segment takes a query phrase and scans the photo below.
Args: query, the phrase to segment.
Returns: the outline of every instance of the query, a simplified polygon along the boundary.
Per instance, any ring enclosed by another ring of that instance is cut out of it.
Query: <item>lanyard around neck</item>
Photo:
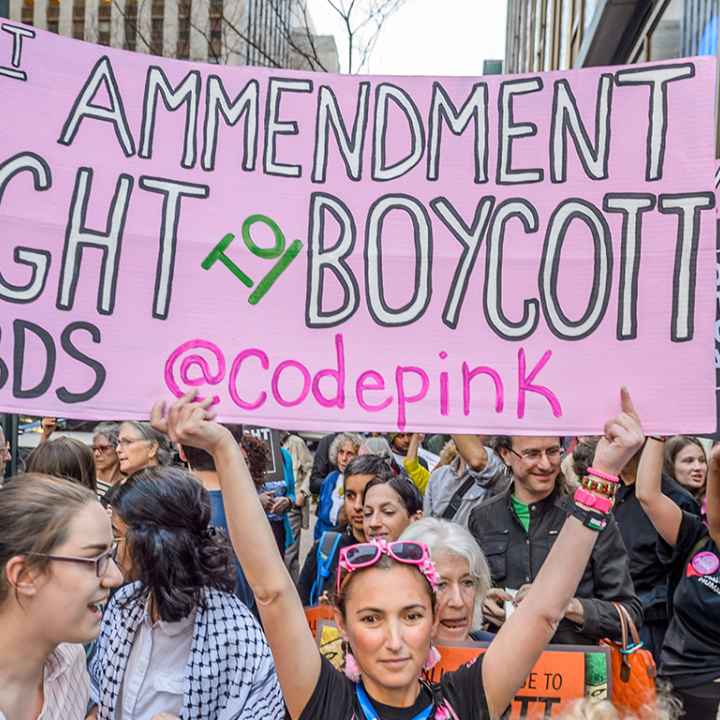
[[[361,684],[357,683],[355,687],[357,697],[359,701],[365,720],[382,720],[375,709],[366,692]],[[433,710],[432,702],[428,707],[421,711],[412,718],[412,720],[429,720]]]

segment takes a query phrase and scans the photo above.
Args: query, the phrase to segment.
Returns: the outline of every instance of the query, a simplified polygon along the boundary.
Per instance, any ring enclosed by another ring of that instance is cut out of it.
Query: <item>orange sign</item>
[[[564,706],[573,701],[585,696],[585,652],[597,648],[576,648],[566,649],[555,646],[543,653],[523,685],[516,693],[508,719],[535,719],[539,720],[557,717]],[[427,675],[428,680],[437,683],[445,672],[456,670],[463,665],[471,662],[487,650],[487,646],[437,646],[442,659]]]
[[[334,615],[332,607],[328,605],[321,605],[314,607],[305,607],[305,614],[309,624],[313,636],[317,636],[318,622],[322,620],[334,621]]]

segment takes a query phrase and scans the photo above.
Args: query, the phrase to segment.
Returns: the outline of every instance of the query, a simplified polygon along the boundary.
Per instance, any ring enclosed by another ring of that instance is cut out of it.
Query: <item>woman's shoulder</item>
[[[321,658],[321,669],[316,686],[303,711],[298,720],[350,720],[354,715],[354,683],[334,667],[326,657]]]
[[[234,593],[208,587],[203,590],[203,604],[205,612],[213,616],[208,620],[216,625],[221,625],[216,630],[224,629],[225,634],[241,636],[245,638],[249,635],[257,635],[265,642],[264,634],[254,614],[248,608]]]
[[[490,716],[483,686],[482,665],[484,654],[481,654],[473,661],[462,666],[456,670],[444,673],[439,683],[433,686],[442,696],[443,700],[449,704],[459,720],[489,720]]]

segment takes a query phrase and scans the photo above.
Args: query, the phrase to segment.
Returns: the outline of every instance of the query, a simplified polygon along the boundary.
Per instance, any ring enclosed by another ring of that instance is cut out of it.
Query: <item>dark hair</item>
[[[399,496],[409,516],[411,517],[423,509],[423,501],[419,491],[415,485],[405,476],[395,476],[391,475],[388,479],[377,477],[366,484],[363,496],[363,503],[369,490],[375,486],[385,484],[391,487]]]
[[[228,592],[234,589],[234,572],[228,540],[224,534],[210,527],[211,506],[208,493],[190,473],[176,466],[153,466],[144,468],[133,474],[117,490],[112,499],[112,507],[128,527],[126,543],[132,559],[134,580],[140,581],[139,589],[129,600],[151,593],[161,619],[166,622],[175,622],[189,615],[193,609],[203,604],[203,589],[209,587]]]
[[[501,435],[497,435],[494,439],[493,445],[492,446],[495,451],[499,454],[501,450],[512,450],[512,436]]]
[[[675,480],[675,471],[674,467],[677,456],[683,449],[689,445],[695,446],[702,451],[707,461],[707,456],[704,448],[701,442],[696,437],[684,435],[676,435],[667,439],[664,448],[664,472]],[[707,474],[704,486],[695,490],[685,488],[690,492],[698,499],[702,501],[706,492],[707,482]]]
[[[27,472],[43,474],[63,478],[77,483],[95,492],[97,491],[95,462],[92,450],[85,444],[73,438],[65,437],[61,437],[41,443],[33,450],[27,460]]]
[[[592,464],[597,446],[599,442],[599,438],[595,437],[578,442],[572,453],[573,468],[577,476],[580,477],[587,475],[587,470]]]
[[[12,476],[0,488],[0,587],[0,605],[7,598],[10,587],[5,575],[5,566],[13,556],[26,556],[27,566],[42,572],[47,567],[49,560],[41,555],[49,553],[66,541],[70,525],[75,515],[89,503],[97,501],[97,496],[88,489],[70,480],[35,473]]]
[[[262,440],[252,435],[243,435],[240,441],[241,446],[245,452],[251,477],[256,486],[262,485],[265,481],[265,475],[270,459],[270,453],[267,444]]]
[[[350,587],[354,579],[365,571],[375,568],[384,569],[390,569],[397,566],[406,567],[413,567],[408,565],[397,562],[388,556],[384,554],[377,563],[366,568],[361,568],[350,573],[341,583],[340,592],[334,596],[334,603],[344,620],[346,616],[346,603]],[[423,578],[426,587],[430,597],[432,611],[434,616],[436,609],[436,595],[427,579],[418,568],[415,568],[419,576]]]
[[[189,465],[192,471],[215,471],[216,469],[212,455],[205,450],[186,445],[182,445],[182,449]],[[240,443],[243,436],[243,426],[236,424],[227,424],[225,426],[231,433],[236,442]]]
[[[670,477],[675,478],[674,466],[677,456],[683,449],[689,445],[695,446],[701,450],[705,456],[705,451],[703,445],[696,437],[684,435],[676,435],[667,439],[664,446],[664,470]]]
[[[395,475],[388,461],[384,457],[371,454],[354,457],[346,467],[344,473],[345,478],[355,475],[374,475],[372,482],[376,480],[386,482]]]

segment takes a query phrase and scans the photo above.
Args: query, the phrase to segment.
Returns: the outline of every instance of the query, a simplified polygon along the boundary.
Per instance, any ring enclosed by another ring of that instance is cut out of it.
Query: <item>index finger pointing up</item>
[[[634,406],[631,398],[630,393],[627,387],[623,386],[621,389],[621,407],[623,412],[628,414],[639,422],[640,418]]]

